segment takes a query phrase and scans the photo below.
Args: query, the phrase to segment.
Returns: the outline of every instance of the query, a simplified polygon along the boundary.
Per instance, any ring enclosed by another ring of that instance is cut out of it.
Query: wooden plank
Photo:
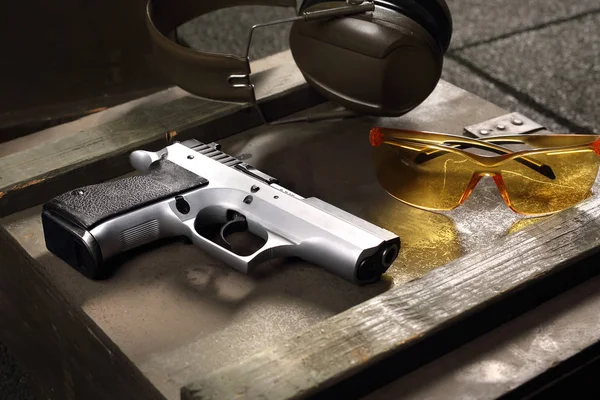
[[[134,108],[129,104],[100,113],[88,121],[109,120],[107,122],[74,132],[55,135],[52,141],[41,140],[21,151],[15,153],[11,142],[3,144],[5,156],[0,159],[0,216],[5,216],[47,200],[57,195],[74,183],[81,185],[95,183],[121,175],[132,170],[128,162],[128,154],[135,149],[158,149],[173,140],[183,140],[193,137],[208,141],[219,139],[262,124],[253,106],[216,102],[198,98],[178,88],[172,88],[149,96],[141,101],[136,101]],[[257,96],[266,119],[273,120],[324,101],[324,99],[308,88],[301,74],[293,62],[291,55],[288,51],[256,62],[252,67],[257,79],[268,83],[257,88]],[[24,143],[33,144],[34,137],[17,142],[16,148],[23,149]],[[267,74],[269,79],[261,79]],[[36,138],[44,137],[36,134]]]
[[[482,400],[506,397],[523,399],[557,379],[562,377],[599,354],[598,351],[588,354],[594,346],[600,351],[600,276],[596,276],[507,323],[430,363],[366,396],[361,400],[397,400],[420,399],[438,400],[468,398]]]
[[[142,96],[107,109],[103,109],[69,122],[55,126],[50,127],[30,134],[26,136],[14,139],[7,143],[0,144],[0,159],[8,155],[22,152],[32,148],[38,147],[46,143],[51,143],[60,140],[64,140],[73,135],[92,129],[97,126],[109,123],[126,117],[130,113],[135,113],[136,109],[147,107],[151,99],[156,99],[158,105],[168,102],[171,98],[165,93],[171,93],[175,91],[171,90],[158,94],[147,93],[147,96]],[[172,96],[176,96],[174,92]]]
[[[184,400],[247,398],[275,399],[302,398],[313,395],[351,377],[382,360],[409,348],[451,325],[455,326],[473,314],[544,278],[597,253],[600,245],[600,198],[595,198],[484,246],[479,249],[429,273],[421,278],[388,291],[310,328],[306,331],[279,343],[241,362],[221,369],[183,388],[182,395]],[[597,270],[597,262],[586,263],[588,269]]]
[[[259,276],[236,276],[235,272],[214,262],[200,251],[179,246],[154,250],[132,262],[108,282],[88,282],[44,250],[38,209],[30,210],[34,216],[12,216],[5,222],[24,248],[41,261],[38,267],[48,273],[50,284],[63,289],[78,308],[81,307],[165,397],[174,398],[173,391],[217,367],[271,344],[273,339],[290,335],[298,344],[331,344],[338,347],[330,362],[323,358],[332,355],[323,349],[279,345],[240,365],[256,377],[259,386],[248,389],[248,398],[265,383],[264,390],[270,391],[266,375],[279,367],[284,398],[290,382],[300,379],[299,389],[309,393],[320,388],[332,387],[339,379],[352,376],[385,356],[415,347],[437,332],[465,319],[475,311],[515,291],[514,288],[539,281],[545,272],[556,272],[563,266],[538,266],[537,274],[522,265],[509,268],[513,274],[506,277],[515,286],[502,292],[500,265],[467,258],[466,264],[425,276],[424,278],[405,285],[407,281],[475,248],[477,253],[490,237],[503,237],[521,223],[512,215],[490,210],[496,191],[472,199],[451,217],[417,211],[394,201],[382,192],[374,180],[365,136],[374,120],[366,118],[309,125],[262,126],[223,141],[227,152],[252,158],[249,162],[295,186],[289,188],[303,195],[315,195],[383,226],[394,229],[406,241],[397,263],[390,269],[389,280],[375,287],[353,288],[319,269],[299,262],[289,267],[263,270]],[[478,98],[442,82],[436,92],[425,104],[401,119],[390,119],[383,122],[412,129],[445,130],[459,134],[463,126],[498,115],[504,111]],[[54,178],[67,190],[102,175],[85,176],[87,173],[101,174],[103,164],[112,178],[117,157],[105,152],[107,161],[86,162],[73,170],[66,169]],[[186,134],[209,140],[257,115],[240,114],[240,122],[228,115],[200,124]],[[298,325],[309,326],[386,289],[388,284],[394,286],[391,292],[324,322],[297,337]],[[107,137],[120,138],[105,126],[115,127],[129,117],[150,118],[137,114],[138,108],[121,109],[121,116],[99,123]],[[268,99],[286,107],[291,98],[306,104],[302,89],[293,85],[283,101],[276,95]],[[55,142],[74,142],[81,131],[68,124],[66,131],[53,130]],[[476,281],[480,271],[490,267],[495,291],[488,293],[485,279]],[[359,326],[352,319],[357,309],[366,316],[365,324],[379,324],[382,328]],[[163,119],[177,118],[178,113],[193,113],[199,110],[191,106],[183,111],[175,105]],[[233,366],[209,376],[239,379]],[[539,237],[552,245],[554,240],[530,230],[524,241],[535,242]],[[201,384],[205,394],[222,392],[212,380]],[[153,108],[142,105],[148,115],[181,98],[161,102]],[[249,363],[257,360],[266,367],[263,376]],[[439,303],[413,305],[419,298]],[[201,396],[193,384],[187,394]],[[19,141],[23,153],[29,151],[26,141]],[[545,257],[543,243],[534,255]],[[156,138],[156,146],[163,146],[168,139]],[[480,294],[472,283],[484,284]],[[431,284],[432,275],[444,284]],[[178,325],[177,333],[164,327]],[[240,385],[253,384],[251,380],[240,380]],[[410,318],[406,327],[395,325]],[[345,334],[331,327],[337,323]],[[363,334],[375,333],[373,341]],[[421,292],[413,287],[422,281]],[[451,286],[457,284],[462,290],[459,293]],[[281,354],[283,365],[274,361]],[[505,247],[513,242],[495,242]],[[53,183],[52,190],[58,190],[59,183]]]
[[[168,399],[179,399],[181,387],[200,377],[270,346],[276,340],[283,339],[381,293],[391,287],[401,285],[477,247],[482,242],[514,230],[519,219],[507,208],[503,207],[495,187],[479,187],[457,215],[451,217],[418,210],[396,201],[386,194],[375,179],[368,136],[373,118],[362,118],[273,126],[263,125],[219,141],[225,151],[242,158],[258,168],[280,179],[282,185],[304,196],[315,196],[396,233],[404,240],[401,254],[380,283],[359,288],[314,265],[298,260],[271,263],[248,275],[242,274],[208,256],[199,248],[176,243],[166,246],[155,246],[128,260],[110,280],[90,281],[48,252],[44,243],[39,206],[8,217],[0,221],[28,252],[36,258],[55,286],[65,290],[75,307],[80,307],[136,365],[159,391]],[[387,118],[377,121],[385,125],[430,130],[445,130],[459,135],[464,126],[503,114],[504,110],[446,82],[440,82],[432,96],[420,107],[402,118]],[[300,112],[306,114],[333,108],[327,103]],[[479,235],[469,233],[477,227]],[[496,209],[491,215],[489,206]]]
[[[40,398],[51,399],[128,399],[139,398],[160,400],[164,398],[147,380],[134,365],[92,320],[79,309],[72,306],[63,293],[50,283],[36,261],[0,226],[0,303],[0,313],[2,320],[0,327],[0,340],[14,352],[25,367],[32,370],[43,370],[45,374],[38,374],[35,383]],[[30,340],[34,337],[43,337],[42,341]],[[117,368],[120,374],[112,373]]]
[[[142,90],[134,90],[107,96],[103,96],[96,98],[88,98],[74,102],[62,103],[55,103],[22,110],[8,111],[0,115],[0,143],[11,141],[49,128],[68,123],[105,110],[110,107],[114,107],[168,88],[170,86],[164,85]]]

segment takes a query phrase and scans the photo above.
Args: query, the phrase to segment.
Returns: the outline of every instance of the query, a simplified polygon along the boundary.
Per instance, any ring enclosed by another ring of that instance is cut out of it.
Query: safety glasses
[[[472,139],[462,136],[430,132],[420,132],[379,127],[374,127],[370,133],[370,142],[373,147],[376,172],[381,186],[396,199],[413,206],[428,210],[441,211],[454,209],[465,201],[483,176],[489,176],[493,178],[506,204],[515,212],[527,215],[539,215],[550,214],[573,206],[589,196],[597,175],[600,163],[600,136],[588,134],[539,134],[512,136],[499,136],[482,139]]]

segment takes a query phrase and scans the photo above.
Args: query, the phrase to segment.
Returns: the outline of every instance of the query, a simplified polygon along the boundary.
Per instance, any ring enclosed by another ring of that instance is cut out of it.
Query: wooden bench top
[[[470,327],[474,316],[490,307],[515,307],[506,300],[523,290],[548,290],[545,279],[562,271],[589,272],[592,266],[575,267],[582,258],[594,255],[600,245],[600,201],[597,197],[552,217],[525,220],[506,208],[492,183],[482,181],[470,199],[455,211],[443,214],[420,211],[392,199],[375,181],[368,138],[369,128],[379,125],[462,134],[465,126],[501,115],[506,111],[442,80],[430,98],[408,115],[394,119],[359,118],[290,125],[262,125],[250,108],[205,101],[172,89],[0,146],[1,205],[4,248],[21,253],[0,263],[0,292],[6,305],[21,311],[8,314],[12,329],[0,329],[0,338],[32,365],[45,355],[64,367],[39,370],[42,390],[55,390],[48,397],[63,398],[71,392],[100,399],[100,394],[124,399],[131,391],[169,399],[289,398],[331,388],[394,354],[400,357],[419,344],[454,327]],[[306,197],[315,196],[399,234],[402,241],[401,254],[380,283],[360,288],[303,261],[271,262],[247,276],[228,268],[191,245],[177,244],[157,247],[130,260],[108,281],[90,281],[46,251],[40,221],[41,203],[63,191],[130,173],[126,158],[131,150],[160,148],[176,137],[219,142],[225,151],[280,179],[282,185]],[[262,70],[280,77],[261,93],[261,102],[277,118],[288,113],[304,114],[334,107],[309,91],[286,53],[267,61]],[[122,374],[132,378],[129,384],[123,379],[107,389],[111,377]],[[500,324],[503,314],[491,319]],[[413,355],[408,364],[418,363]]]

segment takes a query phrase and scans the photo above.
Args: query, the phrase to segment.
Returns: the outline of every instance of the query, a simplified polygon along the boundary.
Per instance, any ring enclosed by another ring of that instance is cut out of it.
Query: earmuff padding
[[[379,7],[386,8],[407,16],[415,21],[425,28],[437,41],[443,52],[446,52],[450,44],[453,28],[452,18],[449,9],[445,0],[389,0],[385,1],[379,0],[373,0],[374,4]],[[301,12],[317,4],[326,2],[329,0],[304,0],[301,5],[299,11]]]

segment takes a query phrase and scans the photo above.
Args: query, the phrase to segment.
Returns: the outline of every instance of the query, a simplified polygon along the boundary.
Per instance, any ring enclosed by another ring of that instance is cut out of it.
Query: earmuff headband
[[[259,5],[285,7],[296,7],[296,0],[221,0],[217,1],[201,0],[149,0],[146,9],[146,24],[149,31],[156,61],[159,67],[172,83],[193,94],[202,97],[220,101],[246,103],[255,103],[254,87],[250,82],[250,65],[248,57],[244,57],[228,54],[201,52],[180,45],[170,38],[177,27],[199,16],[221,9],[237,6]],[[347,6],[346,2],[340,1],[339,4],[343,6],[317,12],[306,12],[291,20],[303,19],[308,20],[336,17],[363,13],[374,9],[373,3],[368,2],[364,4]]]

